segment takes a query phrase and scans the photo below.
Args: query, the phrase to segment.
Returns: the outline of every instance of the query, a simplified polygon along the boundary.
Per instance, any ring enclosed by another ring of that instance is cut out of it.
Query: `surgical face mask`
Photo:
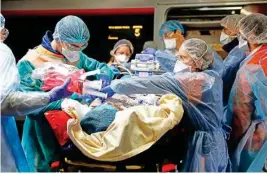
[[[174,38],[170,39],[164,39],[164,42],[166,49],[172,50],[170,49],[176,49],[176,39]]]
[[[174,73],[183,72],[191,72],[191,66],[189,66],[178,60],[177,60],[173,71]]]
[[[223,45],[225,45],[231,42],[232,41],[231,36],[226,34],[223,32],[221,32],[220,41]]]
[[[121,63],[125,63],[128,62],[130,57],[129,57],[124,54],[120,54],[122,55],[115,55],[115,59]]]
[[[80,51],[75,51],[69,50],[65,48],[62,47],[62,53],[66,58],[69,62],[74,62],[79,60],[80,56]]]

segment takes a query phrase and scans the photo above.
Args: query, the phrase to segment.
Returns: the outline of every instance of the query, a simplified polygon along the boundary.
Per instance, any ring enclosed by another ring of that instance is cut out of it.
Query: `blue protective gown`
[[[44,108],[40,111],[32,114],[27,115],[24,125],[23,130],[22,141],[22,145],[26,155],[30,168],[35,171],[42,172],[50,172],[50,163],[59,160],[59,156],[60,148],[53,131],[50,126],[44,115],[45,112],[52,110],[61,110],[61,104],[63,100],[60,100],[49,104]],[[43,39],[42,46],[43,50],[46,50],[38,57],[29,57],[24,60],[20,61],[17,66],[18,67],[21,80],[21,89],[28,91],[41,91],[42,83],[40,80],[33,79],[31,76],[32,72],[35,68],[33,64],[29,60],[35,61],[41,59],[39,58],[45,55],[50,56],[52,53],[54,57],[58,54],[55,50],[53,51],[50,43],[52,39],[51,33],[47,32]],[[100,69],[101,73],[105,73],[112,79],[114,75],[112,71],[105,63],[101,63],[94,59],[88,57],[81,52],[79,61],[73,65],[80,69],[84,69],[86,72],[91,71],[96,69]],[[74,94],[69,98],[81,101],[81,98]],[[60,57],[61,55],[57,55]]]
[[[188,72],[186,73],[178,73],[174,75],[173,73],[166,73],[162,75],[145,78],[136,78],[121,80],[116,80],[111,83],[111,88],[115,93],[128,95],[135,94],[164,94],[171,93],[175,94],[181,98],[183,102],[183,106],[192,124],[192,127],[195,131],[189,142],[189,147],[187,151],[187,155],[185,161],[185,165],[184,172],[224,172],[229,171],[229,159],[226,141],[226,134],[222,127],[223,108],[222,99],[222,81],[217,72],[210,70],[193,73]]]
[[[235,80],[237,71],[238,71],[240,63],[246,58],[246,55],[244,51],[242,50],[241,51],[238,46],[231,50],[227,57],[224,59],[223,64],[224,64],[223,75],[222,77],[224,85],[223,86],[223,100],[224,106],[226,106],[228,102],[229,95],[233,84]]]
[[[267,44],[258,49],[253,51],[243,62],[242,67],[238,70],[236,78],[230,94],[227,111],[226,114],[227,122],[232,128],[231,138],[229,146],[231,154],[232,167],[234,172],[246,172],[252,162],[263,145],[267,138]]]
[[[177,59],[175,55],[171,54],[171,52],[167,50],[164,51],[158,50],[155,54],[156,59],[159,63],[163,71],[164,70],[166,72],[173,72]],[[214,61],[212,66],[213,67],[209,68],[215,71],[221,76],[222,76],[223,72],[223,61],[221,57],[220,57],[216,51],[212,50],[214,55]]]
[[[1,115],[1,172],[30,172],[30,169],[27,162],[26,157],[22,148],[18,132],[16,125],[15,119],[14,117],[6,116]]]

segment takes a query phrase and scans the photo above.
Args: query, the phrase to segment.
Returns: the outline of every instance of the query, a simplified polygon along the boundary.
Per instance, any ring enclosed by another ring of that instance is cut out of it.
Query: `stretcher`
[[[184,132],[184,128],[183,130],[180,123],[173,129],[166,133],[159,141],[146,151],[139,154],[131,158],[122,161],[114,162],[106,162],[94,160],[89,158],[82,154],[82,153],[73,143],[69,142],[61,147],[61,156],[58,165],[53,166],[51,163],[51,167],[54,171],[63,172],[162,172],[162,170],[173,170],[178,171],[182,169],[183,164],[182,160],[184,159],[187,144],[186,143],[189,136],[188,132]],[[175,165],[175,168],[171,167]]]

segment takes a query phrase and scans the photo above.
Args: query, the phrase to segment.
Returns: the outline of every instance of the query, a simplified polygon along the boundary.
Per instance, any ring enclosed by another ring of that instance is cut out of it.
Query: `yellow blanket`
[[[136,155],[148,149],[169,130],[179,123],[183,115],[182,102],[180,98],[172,94],[168,94],[161,97],[159,106],[146,106],[142,105],[133,107],[117,112],[115,119],[106,131],[96,133],[89,135],[83,132],[78,119],[72,119],[68,121],[68,126],[67,130],[70,138],[83,154],[92,159],[103,161],[119,161],[127,159]]]

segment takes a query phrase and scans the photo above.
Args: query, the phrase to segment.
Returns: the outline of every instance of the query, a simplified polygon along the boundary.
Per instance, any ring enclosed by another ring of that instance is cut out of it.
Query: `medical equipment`
[[[160,71],[160,66],[158,62],[156,61],[154,56],[149,54],[136,54],[135,58],[136,59],[131,61],[131,70],[134,71],[136,76],[141,77],[145,77],[153,75],[155,73]]]
[[[98,90],[98,91],[102,89],[102,80],[97,80],[93,81],[84,81],[83,84],[84,89],[85,88],[89,88]]]
[[[85,80],[86,78],[86,77],[94,75],[100,74],[100,69],[95,69],[97,70],[87,72],[82,75],[79,79],[81,80]]]
[[[99,97],[106,99],[107,99],[108,95],[108,94],[100,92],[94,90],[89,88],[83,87],[82,93],[83,95],[87,94]]]

